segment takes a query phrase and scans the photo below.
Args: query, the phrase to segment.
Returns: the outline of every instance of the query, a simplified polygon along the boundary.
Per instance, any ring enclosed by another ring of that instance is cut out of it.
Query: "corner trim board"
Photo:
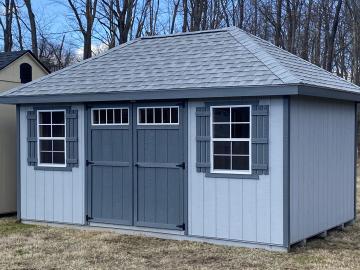
[[[285,96],[283,100],[283,160],[283,230],[284,234],[283,239],[283,245],[288,248],[290,247],[290,187],[290,109],[291,99],[289,96]]]
[[[358,146],[358,137],[357,139],[358,133],[358,127],[359,129],[358,122],[358,104],[359,103],[355,102],[355,129],[354,144],[355,142],[354,149],[354,220],[356,220],[357,212],[357,160],[358,156],[357,152]]]
[[[16,105],[16,139],[17,143],[16,148],[16,171],[17,195],[16,193],[17,199],[17,220],[20,221],[21,219],[21,172],[20,159],[21,161],[20,153],[21,149],[20,148],[20,105]]]

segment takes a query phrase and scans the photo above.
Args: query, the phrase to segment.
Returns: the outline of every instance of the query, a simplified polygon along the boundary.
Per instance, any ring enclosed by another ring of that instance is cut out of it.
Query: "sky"
[[[83,39],[81,34],[79,31],[75,31],[78,27],[74,16],[68,5],[68,0],[31,0],[33,11],[35,15],[38,29],[37,32],[39,39],[43,33],[48,40],[52,41],[56,44],[60,43],[65,34],[65,47],[71,49],[81,58],[83,47]],[[96,33],[92,41],[93,52],[98,53],[105,50],[107,46],[99,40],[99,35],[97,33],[104,34],[103,29],[97,21],[95,23]],[[30,31],[23,31],[24,39],[24,43],[26,49],[31,49],[31,40]],[[21,16],[28,25],[28,15],[25,6],[22,6],[20,10]],[[169,12],[168,7],[162,5],[163,12],[165,11]],[[17,2],[21,4],[21,1]],[[0,47],[2,47],[1,43]]]

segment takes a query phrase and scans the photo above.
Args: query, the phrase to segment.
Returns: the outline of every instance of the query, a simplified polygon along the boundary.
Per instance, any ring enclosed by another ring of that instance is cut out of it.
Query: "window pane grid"
[[[175,125],[179,124],[179,107],[176,107],[171,106],[167,107],[139,107],[137,113],[138,125]]]
[[[250,106],[221,106],[217,107],[215,106],[211,108],[212,129],[211,143],[212,161],[212,170],[216,171],[227,172],[250,173],[251,145],[251,131]],[[229,145],[227,149],[225,145]],[[215,146],[216,143],[220,145]]]
[[[38,111],[38,148],[39,158],[38,156],[40,166],[66,166],[65,157],[65,146],[66,142],[65,137],[65,132],[66,127],[65,118],[65,110],[54,110],[52,111]]]
[[[127,125],[129,124],[128,115],[128,108],[102,108],[100,109],[92,109],[92,125]]]

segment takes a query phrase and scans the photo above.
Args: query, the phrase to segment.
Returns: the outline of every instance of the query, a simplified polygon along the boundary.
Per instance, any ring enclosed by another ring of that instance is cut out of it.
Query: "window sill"
[[[52,167],[48,166],[50,167],[44,166],[35,166],[34,168],[35,170],[44,171],[72,171],[72,167]]]
[[[236,174],[218,173],[206,173],[205,176],[209,178],[225,178],[242,179],[252,179],[257,180],[259,179],[259,175],[250,174],[252,175],[246,174]]]

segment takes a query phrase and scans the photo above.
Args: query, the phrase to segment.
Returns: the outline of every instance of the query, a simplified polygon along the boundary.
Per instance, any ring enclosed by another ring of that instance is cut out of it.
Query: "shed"
[[[17,208],[16,203],[16,117],[16,110],[14,105],[0,105],[0,216],[5,215],[10,215],[16,213]],[[28,82],[41,76],[49,74],[49,72],[45,66],[28,50],[21,50],[23,51],[1,52],[0,55],[0,92],[3,92],[12,88]]]
[[[18,129],[18,180],[19,218],[24,222],[43,222],[108,227],[166,237],[281,250],[287,250],[294,244],[338,226],[350,223],[355,219],[355,160],[356,104],[360,99],[360,88],[265,41],[234,27],[217,30],[139,38],[90,59],[71,66],[1,95],[0,102],[16,104]]]

